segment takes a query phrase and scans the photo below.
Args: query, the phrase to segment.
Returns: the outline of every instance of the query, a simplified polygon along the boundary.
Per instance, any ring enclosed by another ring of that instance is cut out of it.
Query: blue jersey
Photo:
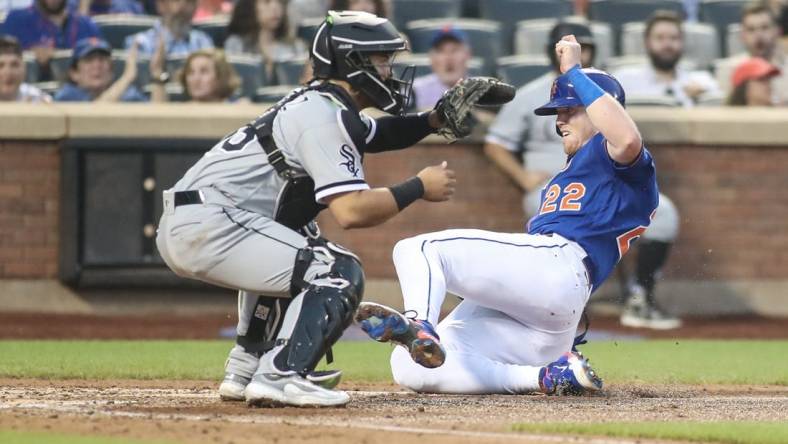
[[[646,229],[658,204],[658,190],[656,181],[654,160],[644,147],[639,158],[631,166],[619,166],[608,156],[605,138],[599,133],[593,137],[569,159],[565,168],[549,181],[543,190],[539,213],[529,221],[528,230],[529,234],[543,234],[556,233],[581,245],[588,255],[592,263],[591,271],[593,288],[598,288],[632,244]]]

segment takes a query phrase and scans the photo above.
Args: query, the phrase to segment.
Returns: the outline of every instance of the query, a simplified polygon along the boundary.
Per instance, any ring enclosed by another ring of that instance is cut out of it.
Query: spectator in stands
[[[198,5],[192,20],[196,21],[205,20],[217,16],[229,15],[232,11],[233,7],[233,2],[228,0],[198,0]]]
[[[165,52],[167,56],[185,56],[194,51],[201,49],[210,48],[214,46],[212,39],[203,31],[192,28],[192,18],[196,10],[197,0],[157,0],[156,5],[161,19],[149,30],[127,37],[125,46],[129,50],[136,41],[140,55],[150,56],[155,52],[160,39],[163,35],[165,42]]]
[[[524,209],[528,217],[536,215],[541,202],[541,191],[548,180],[565,166],[567,161],[560,135],[556,133],[555,120],[536,116],[532,111],[543,103],[545,91],[549,91],[555,78],[559,75],[559,65],[555,53],[554,45],[563,35],[574,34],[581,46],[582,66],[587,67],[593,63],[596,47],[590,28],[582,22],[567,20],[559,23],[552,29],[546,47],[546,52],[552,63],[553,70],[518,89],[515,99],[500,110],[485,139],[484,151],[490,160],[524,191]],[[664,313],[658,306],[655,299],[656,277],[666,261],[678,228],[678,215],[675,207],[667,197],[661,194],[659,208],[650,228],[643,235],[638,244],[635,275],[627,278],[624,268],[620,269],[619,275],[625,284],[622,299],[624,308],[621,318],[622,325],[664,329],[680,327],[681,321]]]
[[[216,103],[233,101],[233,95],[240,85],[240,79],[233,68],[227,61],[222,50],[214,49],[205,49],[192,52],[186,60],[182,70],[178,73],[177,80],[181,85],[188,101],[202,103]],[[152,90],[159,89],[163,91],[163,83],[155,83]]]
[[[261,56],[269,79],[273,71],[273,65],[278,61],[299,57],[306,58],[307,54],[306,46],[301,40],[294,37],[289,26],[286,6],[286,2],[279,0],[238,0],[232,15],[228,28],[229,36],[225,43],[225,50],[228,55],[239,54],[256,54]]]
[[[107,102],[139,102],[148,100],[133,84],[137,74],[137,48],[134,44],[129,50],[122,75],[113,83],[113,76],[111,56],[111,48],[107,42],[98,38],[88,38],[79,41],[74,49],[69,75],[70,79],[55,95],[55,101],[67,101],[86,102],[90,101]]]
[[[464,31],[448,25],[437,31],[432,39],[429,55],[432,73],[415,79],[413,85],[413,92],[415,96],[415,105],[418,110],[431,109],[444,93],[459,80],[467,75],[469,62],[472,56],[467,37]]]
[[[329,9],[336,10],[348,10],[368,12],[381,17],[388,17],[389,9],[388,1],[380,0],[333,0],[329,2]]]
[[[646,23],[644,38],[645,47],[650,63],[646,65],[626,67],[612,73],[622,84],[629,97],[636,96],[662,98],[674,98],[681,106],[690,107],[696,105],[700,99],[722,98],[722,94],[716,81],[708,71],[689,71],[678,66],[683,54],[684,39],[681,16],[671,11],[656,11]]]
[[[112,14],[132,14],[139,15],[145,13],[144,6],[137,0],[68,0],[68,7],[74,10],[78,10],[80,14],[87,15]]]
[[[781,69],[781,74],[772,79],[772,89],[775,96],[775,102],[784,105],[788,105],[788,58],[780,45],[780,28],[775,16],[767,5],[760,3],[756,3],[745,7],[742,14],[741,27],[741,38],[749,56],[740,56],[731,60],[732,66],[737,66],[748,57],[758,57],[768,60],[774,65]]]
[[[24,9],[11,11],[5,19],[4,32],[17,38],[24,51],[32,50],[39,66],[39,81],[52,79],[50,63],[56,49],[72,49],[79,40],[90,37],[100,37],[98,26],[88,17],[77,13],[70,12],[66,6],[66,0],[36,0],[34,5]]]
[[[781,73],[780,69],[768,61],[759,57],[755,57],[746,60],[737,66],[733,74],[732,79],[733,89],[727,100],[727,104],[733,106],[774,106],[774,95],[772,91],[772,79]]]
[[[16,38],[10,36],[0,35],[0,102],[4,101],[31,102],[51,102],[51,97],[37,88],[29,84],[23,83],[25,76],[25,66],[22,56],[22,50]]]

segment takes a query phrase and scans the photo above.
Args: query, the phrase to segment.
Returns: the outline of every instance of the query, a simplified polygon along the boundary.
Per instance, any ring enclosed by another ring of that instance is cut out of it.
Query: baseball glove
[[[511,85],[490,77],[471,77],[462,80],[445,92],[434,108],[444,123],[443,127],[436,132],[450,140],[454,140],[468,136],[472,129],[471,108],[475,106],[499,106],[513,100],[515,93],[515,88]]]

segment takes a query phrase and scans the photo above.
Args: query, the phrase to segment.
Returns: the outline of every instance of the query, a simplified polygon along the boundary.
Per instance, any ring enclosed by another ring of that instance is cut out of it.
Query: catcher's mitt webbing
[[[463,80],[445,92],[434,108],[445,123],[444,127],[438,130],[438,133],[449,139],[457,139],[468,136],[472,129],[470,114],[471,108],[476,105],[495,106],[508,102],[514,97],[514,87],[491,77],[471,77]]]

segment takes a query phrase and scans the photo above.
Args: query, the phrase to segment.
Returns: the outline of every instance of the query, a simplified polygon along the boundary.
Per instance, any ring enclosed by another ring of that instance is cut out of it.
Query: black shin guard
[[[354,313],[361,301],[364,289],[364,274],[356,257],[337,254],[330,272],[313,280],[307,288],[293,300],[285,317],[283,328],[276,343],[285,345],[274,358],[274,366],[281,371],[293,371],[305,375],[312,371],[328,350],[339,338],[352,321]]]

